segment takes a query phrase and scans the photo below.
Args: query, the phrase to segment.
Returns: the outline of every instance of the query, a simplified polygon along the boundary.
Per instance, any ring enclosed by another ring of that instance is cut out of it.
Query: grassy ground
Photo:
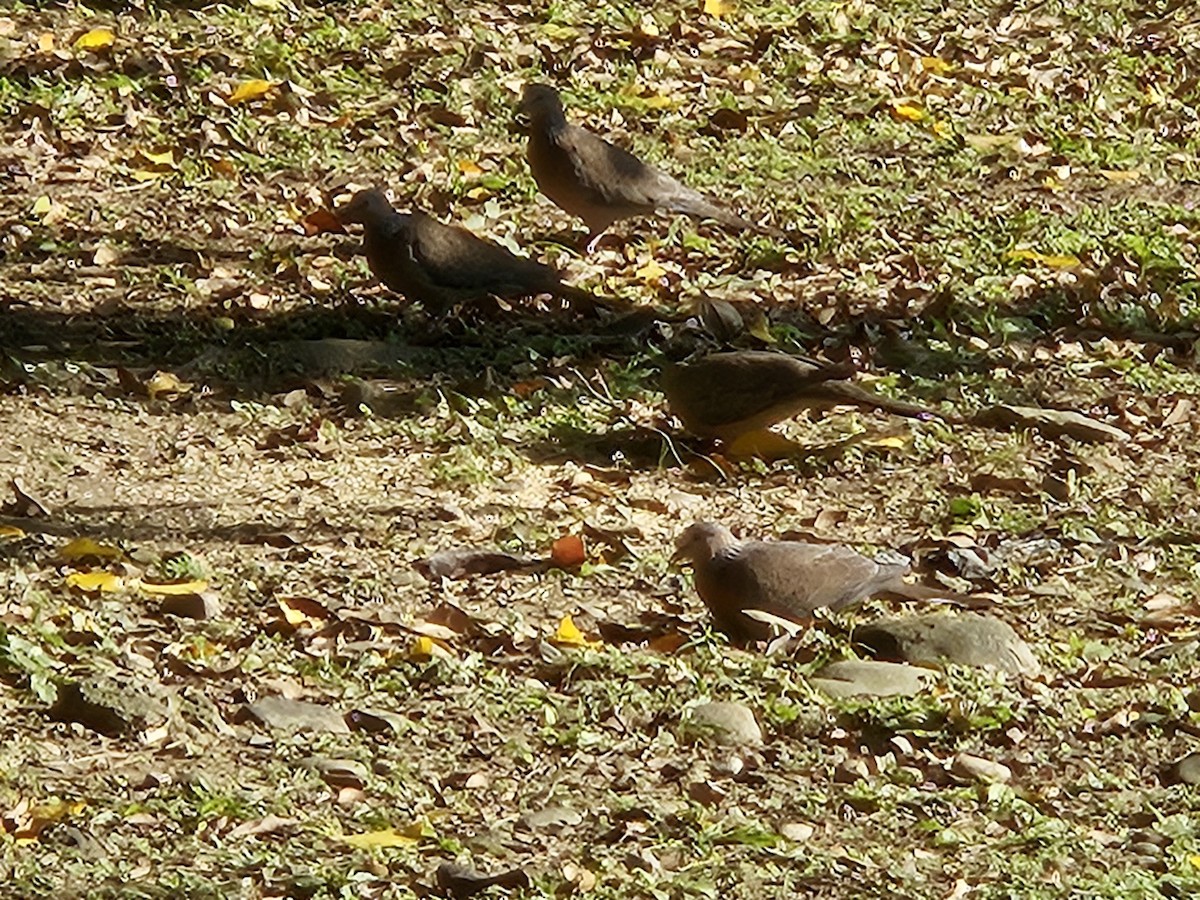
[[[0,464],[15,482],[0,530],[0,897],[404,897],[428,893],[440,861],[528,872],[531,897],[1185,897],[1200,887],[1199,796],[1163,771],[1196,746],[1198,540],[1196,366],[1200,24],[1185,2],[841,3],[289,3],[212,5],[144,2],[20,4],[0,15]],[[848,412],[786,426],[815,451],[797,460],[710,462],[665,416],[654,373],[687,336],[681,323],[631,327],[530,309],[431,324],[419,309],[373,286],[349,236],[304,234],[303,218],[345,188],[370,184],[557,265],[576,283],[677,312],[705,293],[763,313],[780,348],[857,361],[880,390],[969,412],[998,401],[1078,410],[1128,431],[1129,442],[1102,445]],[[797,531],[918,555],[927,576],[956,574],[953,550],[970,546],[1002,562],[974,582],[1034,647],[1048,672],[1040,683],[951,669],[928,696],[898,701],[828,701],[806,682],[821,661],[849,654],[848,629],[883,612],[882,603],[818,624],[791,657],[734,651],[711,631],[686,577],[668,564],[673,535],[696,518],[719,518],[754,536]],[[535,78],[561,85],[572,115],[758,219],[804,232],[801,248],[679,220],[633,220],[588,259],[576,252],[577,225],[536,194],[511,123],[520,85]],[[584,534],[590,559],[580,568],[429,582],[412,565],[440,550],[484,545],[535,557],[566,534]],[[763,748],[714,746],[683,724],[685,709],[710,698],[749,704],[766,732]],[[349,715],[349,731],[280,733],[245,719],[246,705],[279,694]],[[108,734],[47,714],[75,682],[114,695],[97,707],[126,710]],[[173,616],[138,582],[207,582],[222,611],[206,621]],[[297,341],[348,337],[403,362],[322,365]],[[392,382],[392,414],[362,417],[339,402],[350,374]],[[1005,763],[1014,774],[1006,785],[971,784],[947,772],[960,751]],[[567,614],[595,644],[551,642]],[[530,829],[525,816],[558,806],[578,814]]]

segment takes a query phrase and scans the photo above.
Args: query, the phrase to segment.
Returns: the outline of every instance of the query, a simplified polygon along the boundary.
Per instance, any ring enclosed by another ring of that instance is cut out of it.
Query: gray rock
[[[293,700],[278,695],[263,698],[247,706],[246,711],[252,719],[269,728],[292,732],[316,732],[349,733],[349,728],[342,714],[331,707],[300,700]]]
[[[1031,649],[1007,623],[995,618],[974,613],[950,614],[936,613],[882,620],[858,627],[854,630],[853,641],[869,649],[873,655],[890,660],[900,660],[915,663],[937,663],[945,661],[963,665],[994,668],[1012,674],[1035,677],[1041,673],[1041,665]]]
[[[685,725],[698,726],[717,743],[732,746],[760,746],[763,742],[763,735],[752,711],[742,704],[727,702],[711,702],[697,706],[690,710],[685,719]]]
[[[812,677],[810,684],[829,695],[837,698],[861,695],[882,696],[905,695],[915,695],[923,690],[937,678],[936,674],[930,670],[909,665],[871,660],[844,660],[827,665]]]

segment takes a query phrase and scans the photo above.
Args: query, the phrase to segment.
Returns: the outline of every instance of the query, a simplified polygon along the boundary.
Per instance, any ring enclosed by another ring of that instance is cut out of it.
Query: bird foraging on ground
[[[753,223],[584,128],[567,122],[559,93],[549,85],[533,83],[525,86],[521,102],[521,115],[528,123],[527,159],[538,188],[561,209],[583,220],[589,231],[585,252],[591,253],[606,230],[617,220],[656,212],[711,219],[738,230],[753,230],[784,238],[783,231]]]
[[[398,213],[380,190],[362,190],[336,213],[342,223],[358,223],[364,227],[364,252],[371,271],[387,287],[423,304],[431,313],[441,315],[459,304],[469,304],[490,296],[506,299],[546,294],[566,299],[586,310],[616,302],[563,283],[557,272],[544,264],[514,254],[459,227],[445,225],[420,210]]]
[[[691,561],[696,589],[720,629],[736,641],[765,640],[771,637],[770,626],[746,612],[758,611],[796,623],[806,622],[817,609],[839,610],[883,593],[912,599],[961,598],[956,592],[907,583],[902,578],[911,571],[907,563],[877,562],[843,545],[785,541],[741,541],[725,526],[712,522],[697,522],[679,534],[673,561]]]
[[[713,353],[687,363],[665,364],[660,381],[671,412],[696,436],[731,441],[739,436],[781,422],[807,409],[826,409],[841,405],[875,408],[903,416],[918,418],[947,417],[926,407],[879,396],[848,380],[855,370],[849,365],[831,365],[772,351],[743,350]]]

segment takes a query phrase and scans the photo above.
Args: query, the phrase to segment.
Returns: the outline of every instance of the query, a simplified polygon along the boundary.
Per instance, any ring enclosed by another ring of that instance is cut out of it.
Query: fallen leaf
[[[861,441],[862,446],[889,449],[903,449],[909,446],[912,440],[912,436],[911,432],[904,432],[904,433],[888,435],[872,438],[866,438]]]
[[[75,46],[80,49],[88,51],[98,51],[112,46],[115,40],[115,35],[110,29],[101,27],[86,32],[75,41]]]
[[[18,527],[9,525],[0,525],[0,538],[20,538],[24,537],[26,533]]]
[[[230,831],[227,837],[234,838],[278,833],[298,823],[299,819],[281,817],[273,814],[269,814],[260,819],[245,822]]]
[[[663,277],[667,274],[666,270],[652,259],[638,268],[634,273],[637,278],[643,282],[650,285],[657,285]]]
[[[390,828],[344,837],[344,842],[350,846],[362,849],[388,847],[411,846],[419,842],[421,838],[426,836],[426,829],[423,823],[417,822],[402,829]]]
[[[550,558],[553,565],[559,568],[565,569],[576,568],[582,565],[586,560],[586,553],[583,539],[576,535],[568,535],[553,541]]]
[[[326,621],[333,617],[329,610],[319,602],[306,598],[292,597],[290,598],[278,598],[277,603],[287,624],[295,629],[304,626],[314,628],[322,627]]]
[[[893,118],[899,121],[916,122],[922,121],[926,116],[926,112],[919,106],[911,103],[895,102],[890,107],[891,114]]]
[[[76,561],[91,558],[103,560],[108,559],[116,560],[121,559],[124,555],[123,551],[114,546],[100,543],[88,537],[81,537],[72,540],[59,551],[59,557],[65,561]]]
[[[331,233],[346,234],[345,228],[333,212],[324,208],[319,208],[304,216],[300,221],[305,235],[310,237],[322,234]]]
[[[191,391],[193,384],[184,382],[171,372],[159,370],[145,383],[146,390],[151,400],[157,399],[159,394],[183,395]]]
[[[733,4],[722,0],[704,0],[703,10],[704,14],[718,18],[722,18],[733,11]]]
[[[1024,261],[1030,261],[1039,263],[1049,267],[1061,269],[1070,268],[1080,265],[1080,261],[1075,255],[1059,254],[1044,254],[1029,248],[1018,248],[1005,252],[1005,259]]]
[[[650,640],[647,644],[647,649],[653,652],[670,655],[675,652],[687,642],[687,638],[682,634],[678,632],[668,632]]]
[[[564,646],[580,648],[597,649],[603,646],[603,642],[587,640],[574,623],[572,616],[568,615],[563,617],[555,633],[550,639],[553,644]]]
[[[4,830],[19,843],[33,843],[47,827],[77,815],[88,807],[84,801],[67,801],[55,799],[44,803],[33,805],[23,802],[0,818]]]
[[[39,35],[37,41],[38,49],[44,53],[48,53],[53,52],[55,45],[55,38],[54,33],[46,32]]]
[[[196,580],[187,582],[167,583],[161,583],[147,582],[139,580],[138,585],[144,592],[157,595],[177,595],[198,594],[208,589],[208,582],[204,580]]]
[[[925,56],[920,59],[921,67],[923,71],[932,73],[938,75],[942,75],[951,71],[955,68],[951,63],[934,56]]]
[[[104,571],[95,572],[75,572],[67,576],[66,585],[87,593],[101,592],[106,593],[116,592],[122,590],[124,586],[124,581],[120,576]]]
[[[728,456],[735,459],[760,458],[768,461],[787,458],[803,451],[804,446],[787,438],[780,433],[767,429],[761,429],[741,434],[729,443],[725,450]]]
[[[460,173],[468,177],[476,177],[481,175],[485,172],[478,164],[470,160],[462,159],[457,162]]]
[[[252,79],[241,83],[229,96],[227,101],[231,104],[237,104],[263,98],[277,83],[262,79]]]

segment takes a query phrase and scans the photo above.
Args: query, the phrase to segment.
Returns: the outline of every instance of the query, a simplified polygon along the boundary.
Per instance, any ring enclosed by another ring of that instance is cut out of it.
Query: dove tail
[[[828,383],[824,387],[831,399],[837,402],[876,408],[900,416],[920,419],[939,418],[948,422],[962,423],[963,419],[957,415],[943,413],[926,406],[893,399],[879,395],[848,382],[842,383]]]

